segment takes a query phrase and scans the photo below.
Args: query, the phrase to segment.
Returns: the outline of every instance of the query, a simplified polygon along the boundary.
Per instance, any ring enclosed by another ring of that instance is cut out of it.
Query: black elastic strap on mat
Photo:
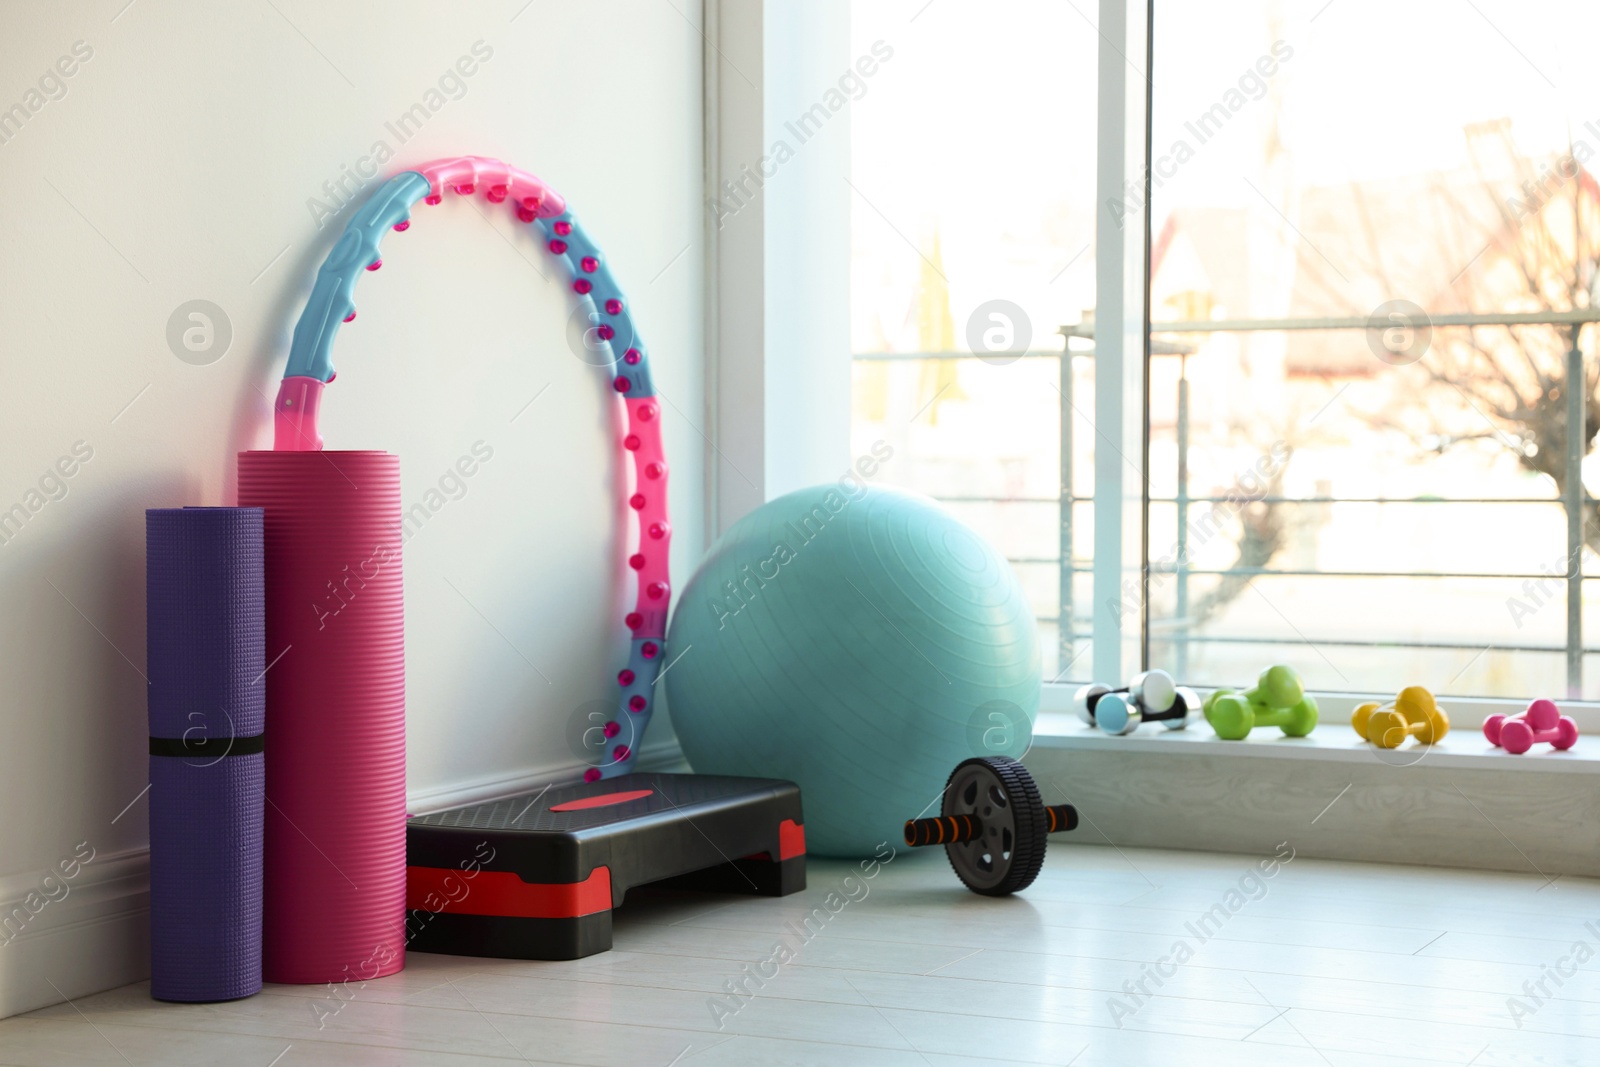
[[[264,733],[245,737],[181,739],[149,737],[149,754],[153,756],[203,758],[215,758],[261,754],[264,750]]]

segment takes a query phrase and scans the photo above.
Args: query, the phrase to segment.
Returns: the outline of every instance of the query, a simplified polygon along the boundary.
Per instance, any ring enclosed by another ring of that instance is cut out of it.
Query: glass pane
[[[1087,568],[1092,557],[1092,504],[1063,504],[1063,493],[1083,499],[1093,494],[1094,432],[1086,416],[1074,414],[1071,477],[1063,478],[1061,412],[1093,412],[1093,365],[1083,358],[1064,384],[1061,326],[1079,321],[1093,302],[1096,31],[1070,4],[1018,1],[977,7],[910,1],[853,4],[853,54],[891,54],[852,105],[852,324],[855,358],[853,444],[857,452],[882,439],[896,450],[879,480],[939,498],[1011,558],[1041,620],[1044,678],[1082,679],[1088,668],[1089,575],[1079,573],[1063,593],[1061,560],[1069,515],[1076,566]],[[1074,622],[1064,646],[1057,623],[1064,601]]]
[[[1582,477],[1566,462],[1567,354],[1576,342],[1585,362],[1586,454],[1599,418],[1594,362],[1591,296],[1600,262],[1600,186],[1582,165],[1600,145],[1600,90],[1570,77],[1600,20],[1592,5],[1479,3],[1446,20],[1433,6],[1340,0],[1328,5],[1239,0],[1205,6],[1162,0],[1155,5],[1151,235],[1151,661],[1197,683],[1237,684],[1277,659],[1297,666],[1316,687],[1388,693],[1417,682],[1446,693],[1512,696],[1567,692],[1568,646],[1582,647],[1584,627],[1568,627],[1563,576],[1570,558],[1563,493]],[[1600,546],[1600,521],[1586,498],[1586,546]],[[1123,207],[1143,224],[1140,196]]]

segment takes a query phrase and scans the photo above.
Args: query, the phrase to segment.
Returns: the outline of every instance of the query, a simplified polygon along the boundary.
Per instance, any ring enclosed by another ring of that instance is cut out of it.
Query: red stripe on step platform
[[[407,909],[439,913],[531,918],[571,918],[607,911],[612,907],[610,871],[606,866],[596,867],[588,878],[581,882],[548,884],[527,882],[514,872],[481,870],[471,875],[459,869],[411,866],[407,868]]]
[[[549,810],[553,812],[565,812],[589,809],[625,803],[652,795],[653,790],[645,789],[643,790],[622,791],[577,799],[553,806]]]
[[[786,860],[796,856],[804,855],[806,850],[804,829],[803,825],[787,819],[780,822],[780,860]]]

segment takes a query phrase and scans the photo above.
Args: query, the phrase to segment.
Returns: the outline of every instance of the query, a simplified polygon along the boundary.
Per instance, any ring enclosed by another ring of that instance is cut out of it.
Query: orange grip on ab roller
[[[1078,824],[1078,814],[1073,806],[1069,804],[1063,804],[1052,806],[1046,806],[1044,810],[1047,818],[1047,832],[1052,833],[1070,831],[1076,828]]]
[[[909,820],[904,825],[905,843],[911,847],[957,843],[973,840],[982,834],[981,824],[971,815],[959,815]]]

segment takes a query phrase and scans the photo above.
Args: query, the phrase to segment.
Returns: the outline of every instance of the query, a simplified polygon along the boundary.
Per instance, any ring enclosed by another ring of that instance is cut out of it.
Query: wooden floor
[[[1054,845],[1040,882],[1014,899],[982,899],[959,887],[940,852],[901,853],[868,880],[850,863],[813,860],[806,893],[785,899],[661,895],[630,902],[618,916],[614,951],[574,962],[544,964],[410,954],[406,971],[330,997],[327,988],[276,986],[241,1002],[195,1006],[159,1004],[138,984],[0,1022],[0,1063],[11,1065],[458,1065],[495,1062],[707,1067],[714,1065],[966,1065],[987,1063],[1248,1065],[1600,1064],[1600,882],[1294,859],[1262,878],[1259,857]],[[739,979],[754,996],[728,994]]]

